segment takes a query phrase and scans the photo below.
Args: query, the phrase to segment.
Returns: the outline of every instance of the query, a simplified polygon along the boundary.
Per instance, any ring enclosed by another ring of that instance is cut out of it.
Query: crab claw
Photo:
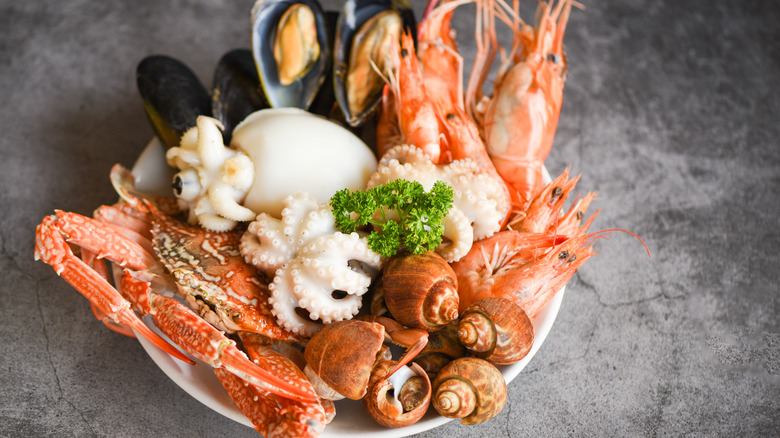
[[[130,296],[142,313],[151,315],[157,327],[175,343],[196,358],[215,368],[221,368],[266,391],[293,400],[303,402],[312,402],[320,400],[312,388],[291,383],[274,363],[265,363],[266,367],[261,367],[252,362],[236,345],[234,341],[228,338],[221,332],[205,321],[189,308],[172,298],[157,294],[151,291],[150,283],[136,278],[127,270],[122,278],[122,292]]]
[[[101,276],[80,259],[74,255],[64,238],[59,227],[58,218],[51,216],[46,216],[38,226],[36,232],[35,258],[44,262],[53,267],[56,273],[64,279],[89,300],[98,311],[112,320],[120,326],[128,326],[158,347],[175,357],[187,363],[195,363],[146,326],[130,307],[130,303],[126,300]]]
[[[239,408],[253,424],[255,429],[264,436],[291,436],[312,438],[319,436],[325,427],[327,420],[326,413],[319,402],[303,403],[294,401],[279,397],[253,385],[247,385],[245,381],[227,371],[220,369],[215,369],[215,373],[221,383],[236,403]]]
[[[272,394],[254,385],[248,384],[243,380],[225,370],[215,369],[216,375],[242,412],[251,420],[256,430],[266,437],[298,437],[313,438],[319,436],[335,412],[328,413],[328,408],[333,409],[333,404],[321,401],[301,403]],[[244,349],[251,360],[262,367],[270,367],[279,375],[284,375],[286,380],[314,392],[312,384],[308,381],[298,365],[287,355],[272,349],[266,337],[248,332],[241,332],[239,335]]]
[[[74,213],[56,210],[56,227],[60,236],[64,235],[67,241],[89,250],[97,254],[97,259],[106,258],[122,267],[139,270],[158,264],[154,257],[138,243],[117,232],[115,228],[94,219]]]

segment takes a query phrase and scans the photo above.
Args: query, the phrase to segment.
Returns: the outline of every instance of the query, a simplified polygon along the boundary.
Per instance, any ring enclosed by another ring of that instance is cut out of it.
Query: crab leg
[[[277,396],[255,385],[247,384],[236,376],[218,368],[215,373],[222,384],[234,400],[240,409],[250,420],[258,431],[264,436],[316,437],[321,433],[329,419],[321,401],[303,403]],[[263,367],[271,367],[314,394],[314,389],[297,366],[289,358],[265,345],[261,336],[249,333],[240,333],[243,346],[251,360]]]
[[[255,385],[248,384],[238,377],[222,369],[215,369],[216,376],[239,408],[253,424],[255,429],[264,436],[301,437],[315,437],[320,435],[325,425],[325,413],[320,413],[322,406],[317,410],[314,404],[305,404],[283,399],[272,394]]]
[[[129,337],[136,338],[135,334],[130,327],[116,323],[104,313],[94,304],[90,303],[95,318],[102,322],[105,326],[111,330]],[[103,278],[110,282],[107,269],[105,264],[98,262],[96,254],[86,249],[82,248],[81,255],[81,259],[92,269]]]
[[[154,293],[148,281],[136,278],[129,271],[125,271],[121,281],[123,293],[134,302],[141,313],[151,315],[157,327],[176,344],[195,357],[213,367],[223,369],[271,393],[300,402],[311,402],[319,399],[312,388],[292,383],[279,364],[267,361],[264,368],[255,364],[237,347],[234,341],[228,338],[220,331],[205,321],[189,308],[172,298]]]
[[[114,227],[91,218],[74,213],[57,210],[56,226],[62,234],[66,236],[68,241],[96,253],[98,258],[106,258],[116,263],[120,266],[136,270],[141,270],[158,264],[153,256],[138,243],[118,233]],[[101,252],[107,249],[111,252]]]
[[[102,276],[93,270],[73,253],[65,240],[59,227],[59,219],[52,216],[46,216],[36,230],[35,258],[52,266],[56,273],[64,279],[91,302],[99,312],[109,317],[118,324],[128,326],[160,348],[175,357],[187,363],[194,364],[194,362],[168,343],[145,325],[130,307],[130,303],[121,296]]]
[[[153,254],[154,250],[151,243],[152,236],[150,231],[151,225],[149,221],[129,214],[122,210],[123,206],[127,207],[127,204],[113,206],[102,205],[94,211],[93,217],[97,220],[108,225],[124,236],[140,244],[148,253]]]

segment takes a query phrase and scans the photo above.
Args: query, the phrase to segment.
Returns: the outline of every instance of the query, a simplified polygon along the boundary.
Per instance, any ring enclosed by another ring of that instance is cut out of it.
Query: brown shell
[[[347,320],[333,323],[325,326],[310,339],[303,354],[310,369],[336,391],[348,398],[358,400],[366,394],[369,377],[377,359],[377,354],[383,345],[384,337],[384,328],[379,324],[356,320]]]
[[[394,256],[386,263],[382,279],[385,303],[392,316],[404,326],[423,329],[432,332],[457,319],[458,315],[459,298],[457,292],[457,278],[454,271],[446,261],[434,251],[418,255],[406,253]]]
[[[384,292],[382,282],[382,276],[380,275],[377,279],[373,281],[370,287],[370,314],[374,316],[385,316],[390,317],[389,312],[386,306],[384,298]]]
[[[442,367],[454,359],[465,356],[467,351],[457,336],[458,322],[454,321],[439,330],[431,333],[429,333],[428,342],[423,350],[415,357],[414,362],[421,366],[426,372],[431,379],[434,379]]]
[[[398,362],[392,360],[382,362],[377,365],[371,375],[367,394],[362,400],[364,407],[369,415],[380,425],[391,428],[408,426],[417,422],[426,413],[431,400],[432,388],[430,380],[422,368],[412,362],[409,366],[416,375],[406,381],[401,388],[394,388],[385,377],[391,368]],[[393,397],[392,392],[397,392],[400,405],[390,402]]]
[[[477,356],[495,364],[504,365],[514,363],[525,357],[533,346],[534,334],[533,325],[524,311],[511,301],[498,297],[491,297],[479,300],[470,306],[461,317],[458,328],[458,336],[462,344]]]
[[[499,413],[505,404],[507,396],[506,384],[500,371],[491,363],[479,358],[468,357],[456,359],[443,368],[433,383],[434,394],[431,405],[442,415],[449,418],[460,418],[463,425],[483,423]]]

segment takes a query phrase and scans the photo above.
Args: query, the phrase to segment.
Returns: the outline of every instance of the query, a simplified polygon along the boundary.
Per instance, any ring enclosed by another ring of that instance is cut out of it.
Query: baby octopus
[[[331,210],[327,202],[320,203],[306,192],[286,197],[280,220],[264,213],[259,214],[242,237],[240,248],[245,260],[273,278],[270,286],[272,311],[278,322],[288,330],[300,335],[310,337],[322,327],[312,320],[320,320],[325,324],[351,318],[358,313],[363,295],[381,266],[382,257],[367,247],[367,240],[356,233],[346,234],[337,231]],[[298,307],[308,312],[310,319],[302,316],[297,312]],[[342,291],[346,293],[343,298],[333,291]]]
[[[368,189],[398,179],[414,180],[421,183],[428,191],[438,179],[452,186],[454,192],[453,205],[444,221],[444,232],[445,242],[436,251],[448,262],[456,261],[468,253],[474,241],[491,236],[500,229],[502,221],[509,207],[503,196],[503,189],[499,182],[482,172],[477,164],[469,159],[456,160],[444,165],[436,165],[419,148],[408,145],[399,145],[388,150],[381,158],[377,171],[369,178]]]

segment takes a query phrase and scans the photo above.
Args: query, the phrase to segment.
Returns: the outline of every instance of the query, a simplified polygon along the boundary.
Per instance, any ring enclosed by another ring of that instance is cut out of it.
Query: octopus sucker
[[[367,292],[372,280],[378,274],[383,259],[368,247],[366,239],[357,233],[343,234],[335,228],[335,222],[328,202],[319,203],[308,193],[299,193],[285,198],[281,218],[275,218],[262,213],[251,223],[242,237],[240,248],[245,260],[273,278],[269,288],[271,295],[269,299],[273,314],[282,326],[298,335],[311,336],[324,324],[352,318],[360,309],[362,295]],[[300,315],[301,309],[308,313],[308,318]],[[334,294],[335,290],[343,293]]]
[[[466,158],[442,165],[434,164],[419,148],[409,145],[399,145],[388,150],[380,159],[377,171],[369,178],[368,189],[398,179],[420,182],[426,190],[430,189],[436,181],[442,180],[453,188],[453,206],[444,221],[444,237],[448,242],[443,243],[436,251],[449,262],[457,261],[468,252],[473,241],[488,237],[499,231],[503,219],[509,211],[509,205],[504,197],[503,188],[499,182],[484,173],[473,160]]]

